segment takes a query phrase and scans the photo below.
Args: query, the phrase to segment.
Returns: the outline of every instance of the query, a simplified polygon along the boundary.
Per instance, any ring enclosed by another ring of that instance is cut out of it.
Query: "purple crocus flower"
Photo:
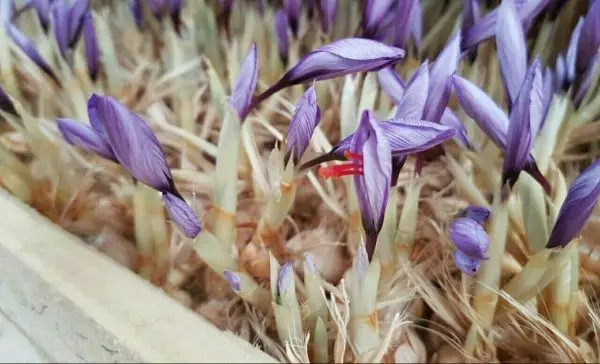
[[[496,24],[498,17],[498,7],[488,13],[470,28],[464,32],[461,47],[464,51],[492,37],[496,34]],[[548,4],[550,0],[506,0],[509,1],[514,2],[520,22],[524,25],[524,28],[528,28],[528,25],[532,23],[536,16],[542,12]],[[506,2],[503,0],[501,5]]]
[[[287,63],[289,47],[289,37],[288,30],[290,29],[287,14],[280,8],[276,13],[275,18],[274,29],[277,40],[278,47],[280,56],[284,63]]]
[[[258,80],[258,58],[256,45],[252,44],[241,66],[239,75],[230,97],[229,104],[237,113],[240,119],[241,120],[245,119],[246,115],[252,110],[250,108],[252,99]]]
[[[446,107],[440,121],[441,124],[450,128],[454,129],[456,132],[455,140],[461,145],[471,150],[475,149],[472,144],[468,137],[467,132],[463,124],[458,117],[450,108]]]
[[[191,209],[185,202],[175,186],[172,175],[159,142],[147,123],[111,97],[105,96],[92,95],[88,101],[88,116],[90,120],[91,126],[84,125],[72,120],[62,119],[57,121],[59,129],[68,142],[96,153],[108,159],[116,161],[128,171],[134,179],[143,183],[161,192],[169,215],[187,237],[194,238],[201,230],[199,221]]]
[[[377,72],[378,81],[383,91],[396,105],[400,103],[404,94],[406,87],[405,83],[392,67],[387,67]]]
[[[482,206],[472,205],[463,210],[461,216],[475,221],[480,224],[482,224],[489,219],[491,212],[488,208]]]
[[[46,61],[45,61],[36,48],[34,43],[28,38],[15,26],[8,22],[5,22],[5,29],[8,35],[15,44],[45,73],[55,81],[59,85],[61,85],[60,81],[52,69]]]
[[[373,256],[379,232],[382,228],[385,209],[387,204],[392,172],[391,153],[390,145],[384,131],[381,127],[384,123],[378,122],[373,116],[371,112],[364,110],[358,128],[352,135],[349,149],[345,154],[350,161],[346,164],[337,165],[319,170],[322,176],[332,176],[353,175],[355,190],[361,214],[362,223],[366,238],[365,246],[369,259]]]
[[[359,38],[346,38],[321,47],[305,56],[294,66],[286,72],[280,80],[257,97],[251,105],[250,110],[275,93],[287,87],[313,80],[326,80],[349,74],[361,72],[377,71],[399,62],[404,56],[405,52],[401,48],[392,47],[376,41]]]
[[[317,127],[321,117],[321,111],[317,103],[317,94],[313,85],[304,94],[300,101],[297,105],[291,119],[287,135],[287,150],[285,156],[285,163],[286,165],[291,156],[295,166],[297,165],[309,144],[315,128]]]
[[[529,69],[522,84],[510,115],[510,121],[507,136],[507,144],[505,152],[502,179],[502,185],[508,183],[509,187],[513,187],[517,180],[521,171],[526,167],[530,157],[530,151],[533,145],[533,140],[537,134],[541,126],[544,107],[542,97],[542,92],[543,86],[542,82],[541,61],[537,56],[533,63]]]
[[[100,56],[99,53],[99,47],[95,29],[94,26],[91,13],[87,12],[84,18],[83,29],[83,37],[85,45],[85,54],[88,68],[88,72],[92,81],[96,80],[98,73],[98,68]]]
[[[88,0],[75,0],[70,6],[63,0],[57,0],[53,2],[51,14],[53,28],[56,41],[62,57],[64,58],[68,49],[73,48],[80,37],[83,27],[85,16],[89,11],[89,5]]]
[[[398,47],[406,49],[411,34],[412,32],[415,39],[415,44],[418,44],[420,40],[417,40],[417,34],[415,34],[415,27],[419,27],[417,31],[420,35],[420,23],[421,19],[417,19],[420,15],[420,5],[418,0],[400,0],[395,8],[394,17],[395,17],[394,22],[395,26],[394,31],[394,39],[393,44]]]
[[[472,258],[481,260],[488,259],[486,254],[489,247],[489,237],[481,225],[473,219],[461,217],[455,220],[451,225],[449,231],[451,238],[457,249]]]
[[[548,248],[564,247],[579,234],[584,225],[591,215],[597,203],[600,196],[600,159],[598,159],[575,179],[569,189],[566,198],[562,205],[546,246]]]
[[[508,97],[509,105],[512,105],[516,99],[524,79],[527,68],[527,49],[524,32],[519,19],[516,8],[511,0],[507,0],[502,2],[498,10],[496,26],[496,40],[498,52],[498,58],[502,77]]]
[[[39,19],[40,23],[45,31],[47,31],[50,23],[50,16],[52,0],[31,0],[30,3],[35,10]]]
[[[240,287],[241,280],[240,279],[239,274],[229,271],[224,271],[224,276],[226,280],[229,284],[232,289],[236,292],[238,292],[241,290]]]
[[[143,29],[143,14],[142,1],[146,1],[147,6],[149,7],[150,11],[155,18],[160,21],[166,16],[170,17],[174,25],[176,32],[180,34],[181,20],[181,11],[184,5],[184,0],[129,0],[129,7],[132,13],[135,22],[139,29]]]
[[[362,20],[363,36],[367,38],[373,38],[378,33],[385,23],[384,18],[387,14],[389,14],[394,5],[394,0],[365,0],[363,8]]]
[[[475,275],[479,270],[481,262],[479,259],[472,258],[465,254],[461,250],[457,249],[453,252],[453,256],[456,266],[464,273],[470,276]]]
[[[298,36],[299,25],[299,21],[301,12],[301,7],[302,3],[301,0],[283,0],[283,9],[287,15],[292,33],[294,37]]]
[[[479,21],[481,16],[481,12],[479,4],[479,0],[463,0],[463,6],[462,19],[461,30],[464,35],[470,28],[471,28]],[[474,61],[476,54],[476,47],[469,52],[470,61]]]
[[[337,0],[320,0],[319,5],[320,15],[322,28],[325,33],[329,32],[330,28],[334,21],[336,16],[337,8]]]
[[[460,76],[454,75],[453,78],[454,90],[460,104],[465,113],[471,117],[488,137],[503,151],[506,153],[507,147],[507,137],[509,126],[509,119],[503,111],[478,87]],[[539,170],[535,161],[528,150],[528,154],[524,169],[528,173],[540,183],[547,193],[550,193],[551,188],[548,182]],[[519,106],[519,116],[533,119],[529,120],[530,130],[527,134],[536,135],[539,128],[536,123],[537,118],[532,110]],[[517,134],[513,134],[513,138],[522,137]],[[513,118],[517,119],[517,113]],[[523,96],[524,100],[529,97]]]
[[[292,262],[288,261],[282,265],[278,272],[277,285],[276,293],[277,297],[281,297],[282,295],[286,294],[290,287],[294,279],[294,272]]]

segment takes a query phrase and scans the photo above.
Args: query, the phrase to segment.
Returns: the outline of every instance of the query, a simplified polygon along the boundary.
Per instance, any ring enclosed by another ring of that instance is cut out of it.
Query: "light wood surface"
[[[276,363],[274,359],[229,332],[222,332],[200,316],[180,305],[158,289],[147,283],[47,220],[0,189],[0,310],[28,336],[52,362],[249,362]]]

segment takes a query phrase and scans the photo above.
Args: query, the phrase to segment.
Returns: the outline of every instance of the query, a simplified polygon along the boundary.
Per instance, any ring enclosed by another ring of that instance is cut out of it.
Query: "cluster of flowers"
[[[335,160],[347,162],[320,168],[321,177],[353,176],[364,229],[367,255],[371,259],[382,225],[390,189],[395,187],[399,173],[409,155],[415,155],[419,167],[423,162],[423,152],[439,145],[451,138],[467,148],[473,148],[462,123],[447,106],[451,93],[455,94],[461,107],[505,155],[501,182],[506,198],[522,171],[531,174],[549,194],[551,187],[540,171],[531,153],[534,138],[541,129],[554,93],[571,86],[574,103],[577,107],[597,74],[600,61],[600,2],[594,2],[585,18],[581,19],[573,33],[566,55],[558,57],[555,69],[543,68],[539,56],[528,63],[525,33],[535,17],[549,4],[549,0],[521,1],[504,0],[499,7],[480,17],[477,0],[465,0],[462,29],[455,34],[433,62],[424,61],[408,80],[403,80],[392,67],[405,56],[404,47],[411,36],[419,43],[421,22],[419,1],[370,0],[364,2],[362,26],[364,30],[363,38],[345,38],[326,45],[308,54],[286,72],[279,81],[258,95],[254,95],[258,78],[258,57],[256,47],[251,46],[228,102],[242,120],[270,96],[290,86],[364,72],[377,72],[383,90],[397,106],[395,118],[379,121],[372,111],[363,110],[357,130],[334,146],[330,152],[300,165],[301,159],[320,120],[315,87],[309,87],[297,105],[288,128],[286,162],[291,159],[298,168],[304,169]],[[65,118],[58,121],[59,128],[67,141],[121,164],[135,179],[160,191],[171,217],[190,239],[201,231],[199,221],[176,189],[163,152],[157,139],[146,122],[110,97],[94,95],[88,101],[88,111],[91,127]],[[51,24],[61,53],[64,57],[83,31],[91,76],[96,74],[98,58],[87,0],[75,0],[70,7],[62,1],[33,1],[29,3],[37,10],[42,25]],[[591,213],[600,195],[600,164],[597,160],[571,186],[547,246],[565,246],[579,231]],[[479,43],[494,36],[508,105],[508,115],[476,85],[456,74],[460,58],[471,53]],[[451,236],[457,247],[454,256],[458,267],[468,275],[476,272],[490,242],[481,225],[490,213],[474,207],[452,225]],[[285,0],[274,22],[282,57],[287,58],[288,30],[297,35],[301,1]],[[2,12],[10,36],[44,71],[52,73],[32,44],[9,22],[11,11]],[[152,13],[158,20],[168,14],[179,25],[182,1],[148,1]],[[337,2],[321,0],[319,6],[324,31],[330,29],[335,18]],[[135,22],[142,27],[143,19],[140,1],[131,1]],[[231,1],[220,1],[223,9],[231,8]]]

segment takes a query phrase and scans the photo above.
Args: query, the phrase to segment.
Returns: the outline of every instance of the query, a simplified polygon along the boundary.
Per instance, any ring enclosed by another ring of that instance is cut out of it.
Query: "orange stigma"
[[[345,163],[321,168],[319,170],[319,175],[325,179],[333,177],[338,178],[343,176],[354,175],[361,175],[363,172],[363,156],[357,153],[353,153],[349,151],[345,151],[344,155],[349,162]]]

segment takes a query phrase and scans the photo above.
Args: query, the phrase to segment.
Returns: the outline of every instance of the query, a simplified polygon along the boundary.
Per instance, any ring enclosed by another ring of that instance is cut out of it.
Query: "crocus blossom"
[[[230,286],[235,292],[239,292],[241,290],[240,287],[241,280],[238,274],[234,272],[228,271],[224,271],[224,276],[226,280]]]
[[[314,85],[306,91],[297,105],[290,122],[287,135],[287,150],[285,156],[285,161],[286,165],[291,156],[295,165],[297,165],[309,144],[315,128],[317,127],[321,117],[321,111],[317,103],[317,97]]]
[[[363,228],[366,236],[366,250],[370,259],[373,255],[378,235],[381,230],[391,182],[391,174],[392,170],[390,145],[381,126],[383,123],[378,122],[369,111],[365,110],[362,114],[358,129],[353,133],[349,149],[345,154],[350,161],[345,164],[337,165],[321,169],[320,173],[323,177],[350,175],[354,175],[354,185],[360,211]]]
[[[483,223],[489,218],[490,210],[481,206],[470,206],[462,212],[462,216],[454,220],[449,229],[449,235],[456,248],[453,255],[456,266],[464,273],[471,276],[477,272],[480,266],[481,261],[487,259],[487,251],[489,247],[490,241],[489,237],[483,228]]]
[[[88,12],[84,17],[83,30],[83,36],[85,48],[85,53],[88,70],[88,73],[93,82],[97,77],[100,58],[98,41],[92,18],[91,13]]]
[[[475,220],[468,218],[458,218],[451,224],[449,231],[451,237],[457,249],[461,250],[467,256],[480,260],[487,259],[486,253],[489,247],[489,238],[482,226]]]
[[[328,33],[335,19],[337,10],[337,0],[320,0],[319,3],[320,16],[323,32]]]
[[[88,115],[91,127],[68,119],[61,119],[57,121],[59,130],[67,142],[84,148],[106,158],[117,162],[127,170],[135,180],[139,181],[161,192],[169,215],[185,235],[191,238],[195,237],[200,231],[200,223],[191,209],[185,202],[175,187],[172,175],[159,142],[147,123],[111,97],[107,96],[92,95],[88,101]]]
[[[496,24],[498,17],[498,7],[489,12],[471,27],[468,30],[464,31],[461,47],[464,51],[492,37],[496,34]],[[548,4],[550,0],[509,0],[514,2],[521,25],[523,23],[525,30],[531,22],[543,11]]]
[[[574,180],[569,189],[566,197],[562,205],[546,246],[548,248],[564,247],[578,235],[586,222],[591,215],[600,197],[600,159],[593,163]]]
[[[454,75],[453,78],[454,91],[461,107],[465,112],[469,116],[474,120],[481,129],[502,151],[506,152],[507,146],[507,137],[509,126],[509,119],[503,111],[478,87],[460,76]],[[548,194],[551,188],[548,182],[539,170],[533,157],[529,153],[524,169],[528,173],[540,183]],[[536,127],[534,135],[539,127]]]
[[[544,106],[542,96],[543,85],[542,82],[541,63],[540,59],[536,57],[526,74],[510,115],[510,121],[507,134],[507,144],[504,159],[504,163],[502,177],[502,184],[508,183],[510,187],[514,186],[520,173],[526,166],[529,160],[530,152],[533,145],[533,140],[541,126]]]
[[[417,0],[399,0],[395,10],[395,19],[394,38],[393,45],[402,48],[406,48],[411,35],[412,33],[415,40],[415,44],[418,44],[421,40],[416,38],[420,36],[420,21],[421,23],[420,15],[420,2]],[[419,28],[415,33],[415,27]]]
[[[250,111],[252,98],[258,81],[258,58],[256,45],[252,44],[242,64],[236,83],[233,88],[229,101],[229,105],[236,111],[240,119],[243,120]]]
[[[165,16],[169,16],[174,24],[175,29],[179,34],[181,25],[181,11],[184,5],[184,0],[129,0],[129,6],[136,24],[140,30],[143,26],[143,1],[146,1],[146,5],[148,6],[151,13],[158,21],[162,20]]]
[[[290,287],[294,278],[294,272],[292,262],[288,261],[282,265],[278,272],[277,285],[276,293],[277,297],[281,297],[282,295],[286,294]]]
[[[282,60],[286,63],[287,62],[289,46],[289,37],[288,30],[290,29],[287,14],[280,8],[276,13],[275,17],[274,28],[275,33],[276,37],[280,56]]]
[[[372,38],[379,30],[382,25],[384,18],[393,7],[394,0],[365,0],[362,13],[362,19],[363,35],[368,38]]]
[[[301,7],[302,3],[301,0],[283,0],[283,8],[288,18],[291,30],[292,30],[292,34],[296,37],[298,36],[299,24],[300,15],[301,11]]]
[[[287,87],[313,80],[326,80],[354,73],[363,72],[377,71],[399,62],[405,55],[404,50],[371,40],[359,38],[345,38],[321,47],[305,56],[294,66],[286,72],[280,80],[257,97],[253,103],[252,108],[273,94]]]

